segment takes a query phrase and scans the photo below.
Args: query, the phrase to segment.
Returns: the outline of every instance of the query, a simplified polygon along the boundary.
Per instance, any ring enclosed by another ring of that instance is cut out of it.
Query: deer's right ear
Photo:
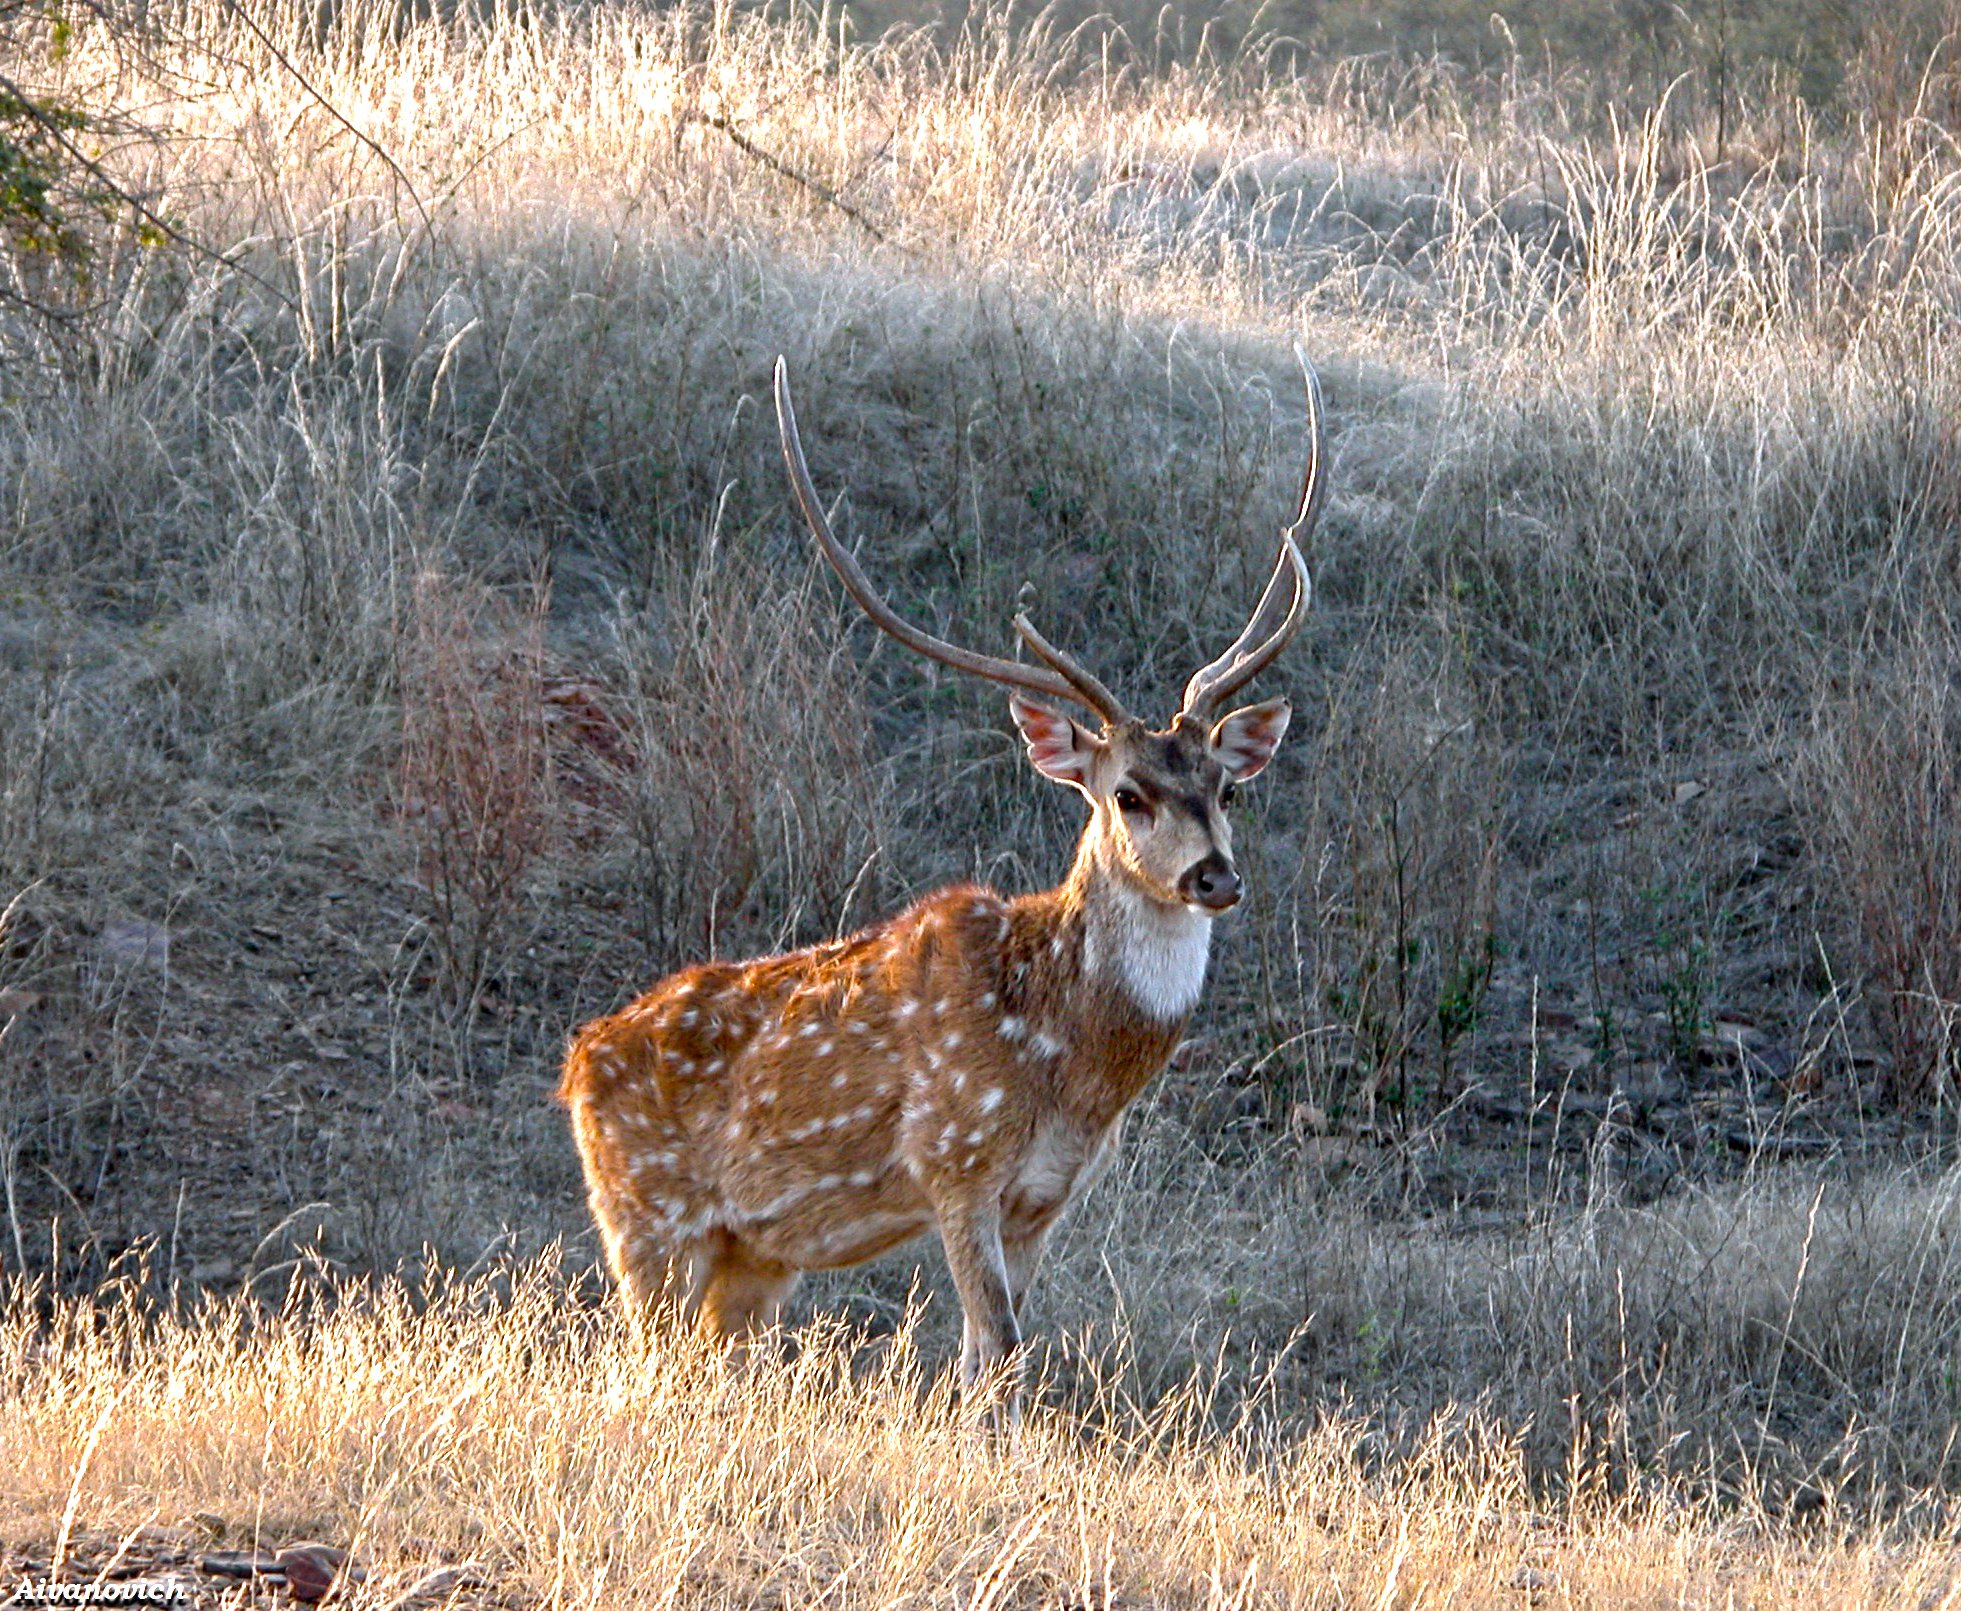
[[[1070,717],[1017,691],[1010,694],[1010,711],[1027,745],[1030,761],[1040,773],[1059,782],[1087,789],[1093,761],[1103,745]]]

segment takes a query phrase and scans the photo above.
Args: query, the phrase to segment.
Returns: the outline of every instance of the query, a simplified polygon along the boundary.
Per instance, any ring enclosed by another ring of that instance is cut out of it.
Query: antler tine
[[[1024,610],[1016,614],[1013,623],[1019,635],[1032,651],[1071,684],[1075,691],[1075,698],[1097,712],[1111,728],[1121,726],[1130,719],[1126,710],[1106,686],[1072,657],[1051,642],[1035,627]]]
[[[787,360],[779,355],[774,371],[774,391],[782,449],[795,499],[818,546],[853,598],[877,626],[916,652],[952,668],[1021,689],[1079,704],[1113,725],[1125,720],[1120,706],[1102,685],[1017,620],[1017,626],[1049,666],[1033,666],[971,651],[941,640],[903,620],[876,592],[853,555],[836,538],[818,498],[801,445],[788,382]]]
[[[1319,517],[1326,490],[1322,398],[1318,375],[1298,344],[1294,349],[1306,382],[1309,453],[1297,517],[1283,533],[1274,571],[1246,627],[1225,652],[1193,674],[1186,687],[1179,717],[1200,719],[1255,676],[1283,651],[1300,627],[1312,593],[1311,577],[1299,545],[1310,535]],[[1291,594],[1279,625],[1270,629],[1268,623],[1291,581]]]

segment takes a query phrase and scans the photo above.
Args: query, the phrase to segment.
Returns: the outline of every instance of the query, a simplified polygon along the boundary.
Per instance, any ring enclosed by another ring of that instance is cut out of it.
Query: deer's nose
[[[1243,890],[1241,880],[1229,862],[1216,853],[1204,858],[1187,871],[1180,881],[1179,892],[1183,898],[1216,912],[1225,911],[1237,903]]]

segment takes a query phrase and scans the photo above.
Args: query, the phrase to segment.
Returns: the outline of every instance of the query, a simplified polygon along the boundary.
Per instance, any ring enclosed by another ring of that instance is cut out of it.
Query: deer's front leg
[[[949,1267],[963,1308],[962,1387],[969,1392],[984,1375],[1004,1363],[1017,1363],[1020,1333],[1002,1242],[998,1202],[975,1203],[945,1202],[938,1207],[939,1225]],[[1015,1414],[1018,1384],[1009,1381],[1009,1418]]]

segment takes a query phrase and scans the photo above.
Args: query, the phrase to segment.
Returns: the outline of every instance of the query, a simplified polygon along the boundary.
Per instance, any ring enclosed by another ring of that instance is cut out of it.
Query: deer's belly
[[[727,1225],[748,1247],[765,1256],[803,1270],[845,1267],[866,1261],[922,1233],[933,1221],[926,1205],[896,1191],[891,1177],[875,1181],[863,1174],[800,1180],[773,1194],[742,1193],[728,1206]]]
[[[929,1215],[875,1209],[860,1216],[815,1227],[795,1239],[793,1251],[775,1255],[803,1269],[812,1270],[847,1267],[870,1260],[923,1233],[932,1223]]]

